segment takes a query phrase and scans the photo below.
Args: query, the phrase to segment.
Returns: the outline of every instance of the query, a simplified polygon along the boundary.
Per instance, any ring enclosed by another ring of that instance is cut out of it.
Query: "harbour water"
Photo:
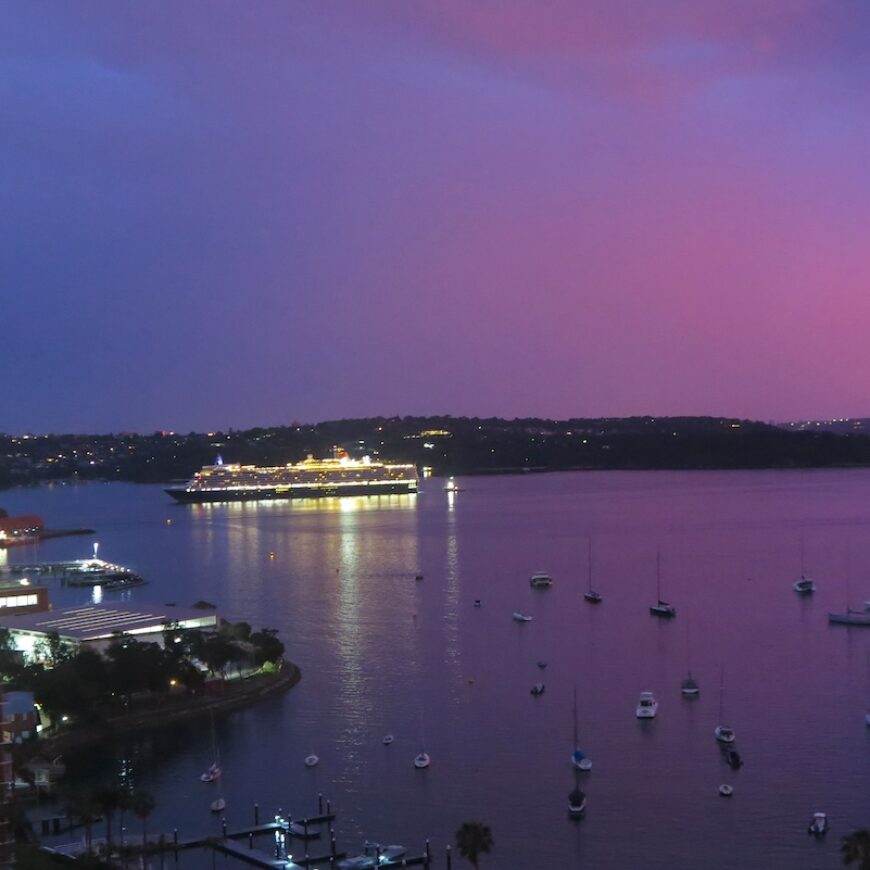
[[[12,513],[39,513],[49,525],[97,528],[101,555],[141,573],[151,584],[123,593],[138,602],[214,602],[223,616],[277,629],[304,677],[291,693],[221,719],[217,726],[229,823],[247,823],[253,804],[298,816],[314,812],[318,792],[330,798],[337,813],[339,846],[351,852],[368,838],[420,848],[428,837],[438,858],[462,821],[479,820],[491,826],[496,847],[480,866],[511,870],[526,868],[838,868],[840,836],[870,823],[870,730],[863,721],[870,704],[870,629],[828,626],[826,615],[870,600],[870,471],[838,470],[809,472],[573,473],[462,479],[462,492],[446,494],[443,480],[429,479],[418,496],[203,506],[175,506],[159,487],[118,484],[64,485],[0,492],[0,504]],[[198,724],[70,758],[72,782],[123,776],[157,796],[149,831],[178,828],[192,835],[220,827],[207,808],[214,789],[198,781],[212,754],[209,728]],[[595,765],[580,777],[589,801],[585,819],[569,821],[566,798],[573,785],[572,693],[577,687],[580,743]],[[7,552],[9,563],[86,557],[91,542],[73,537]],[[725,673],[721,704],[746,766],[730,771],[712,734],[720,715],[720,679]],[[656,619],[656,549],[661,551],[661,593],[678,610],[675,620]],[[634,708],[641,690],[652,690],[660,701],[657,719],[638,722]],[[808,837],[806,827],[815,810],[827,811],[832,826],[825,840]],[[801,538],[806,572],[817,581],[816,595],[800,598],[791,587],[801,572]],[[592,540],[593,584],[605,597],[601,605],[586,604],[588,540]],[[90,600],[91,590],[54,588],[56,606]],[[682,699],[679,686],[690,664],[702,690],[695,701]],[[528,576],[542,568],[554,577],[552,588],[532,590]],[[429,770],[414,770],[412,758],[423,748],[432,756]],[[719,797],[720,783],[734,785],[733,798]],[[533,616],[525,625],[511,620],[513,610]],[[317,768],[302,763],[312,751],[321,758]],[[539,680],[547,686],[540,698],[529,693]]]

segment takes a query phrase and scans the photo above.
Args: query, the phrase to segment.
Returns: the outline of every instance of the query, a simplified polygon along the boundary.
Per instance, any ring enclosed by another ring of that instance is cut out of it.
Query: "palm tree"
[[[147,838],[146,826],[148,817],[155,807],[155,799],[150,793],[142,791],[136,791],[132,797],[132,810],[135,815],[142,820],[143,826],[143,850],[145,849]]]
[[[492,833],[489,827],[479,822],[466,822],[457,830],[455,835],[457,848],[462,856],[468,859],[475,868],[479,867],[478,861],[481,854],[489,853],[493,845]]]
[[[112,824],[114,813],[118,808],[120,795],[119,790],[116,786],[110,785],[101,785],[94,791],[94,802],[100,813],[103,814],[106,820],[106,828],[107,852],[110,851],[112,842]]]
[[[860,829],[842,838],[841,852],[844,865],[857,864],[859,870],[870,870],[870,829]]]

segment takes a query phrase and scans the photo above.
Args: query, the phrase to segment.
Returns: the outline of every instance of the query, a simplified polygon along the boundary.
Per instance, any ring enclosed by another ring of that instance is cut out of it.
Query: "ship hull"
[[[388,483],[357,483],[331,486],[327,485],[315,486],[298,485],[286,488],[280,487],[255,489],[189,490],[183,487],[164,489],[167,493],[180,503],[213,503],[247,501],[329,498],[352,496],[370,496],[400,494],[413,494],[417,492],[416,481],[397,481]]]

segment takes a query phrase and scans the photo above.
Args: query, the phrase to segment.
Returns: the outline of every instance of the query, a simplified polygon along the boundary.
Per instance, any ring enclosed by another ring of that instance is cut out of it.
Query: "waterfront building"
[[[40,536],[45,528],[41,517],[34,515],[27,515],[15,517],[8,516],[6,512],[0,509],[0,547],[4,547],[35,542]]]
[[[137,641],[163,643],[163,630],[169,624],[182,628],[216,629],[221,621],[215,610],[202,610],[162,605],[134,604],[125,601],[108,604],[93,604],[59,609],[47,612],[7,615],[0,609],[0,626],[9,630],[15,647],[28,660],[33,660],[39,647],[47,641],[50,635],[55,634],[65,646],[75,650],[83,645],[103,651],[119,633],[135,636]]]

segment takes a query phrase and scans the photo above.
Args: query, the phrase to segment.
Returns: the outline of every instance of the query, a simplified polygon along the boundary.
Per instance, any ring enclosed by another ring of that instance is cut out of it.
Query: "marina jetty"
[[[285,816],[280,808],[270,821],[261,822],[259,804],[253,805],[252,824],[236,828],[229,827],[226,817],[220,819],[220,835],[184,836],[177,828],[170,832],[156,833],[130,836],[122,842],[112,839],[112,829],[108,828],[109,838],[93,838],[89,832],[94,819],[88,816],[78,820],[80,826],[86,826],[85,837],[75,842],[43,846],[43,851],[66,861],[83,862],[110,855],[114,866],[128,866],[127,861],[146,855],[162,855],[178,855],[181,851],[206,850],[229,857],[240,864],[270,870],[300,870],[370,868],[430,867],[434,860],[428,839],[419,854],[408,854],[406,847],[365,841],[359,854],[349,856],[337,846],[335,826],[336,816],[329,802],[319,795],[316,814],[301,817]],[[452,866],[449,846],[447,852],[447,868]]]

